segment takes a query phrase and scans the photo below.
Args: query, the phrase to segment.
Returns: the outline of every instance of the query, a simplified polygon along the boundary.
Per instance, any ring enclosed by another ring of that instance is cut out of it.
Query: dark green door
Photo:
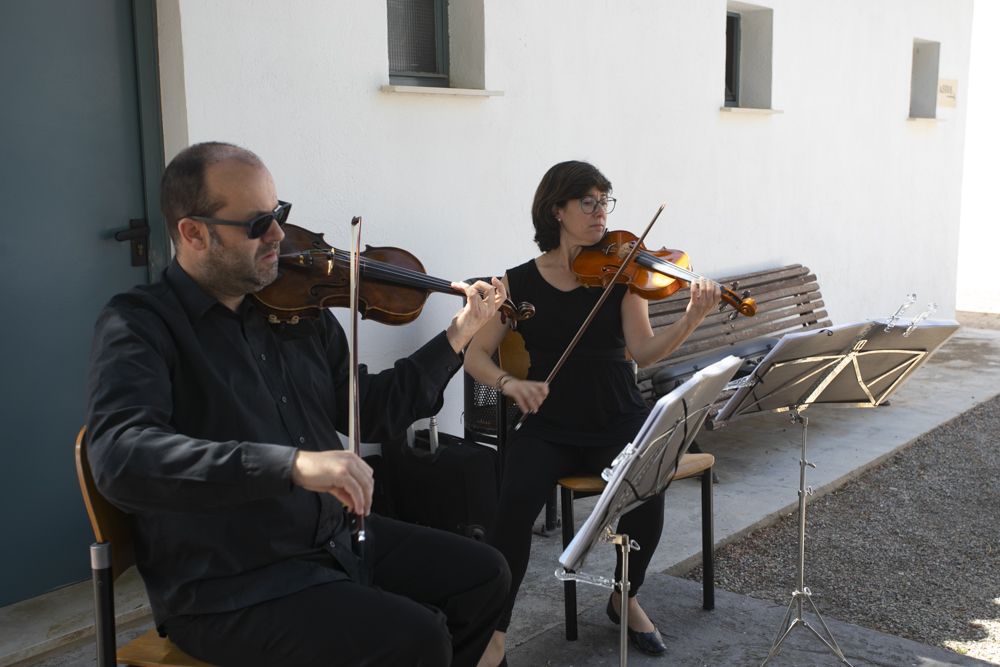
[[[0,237],[0,277],[4,311],[0,344],[6,358],[0,378],[0,419],[3,449],[0,468],[0,522],[7,546],[0,550],[0,606],[88,577],[87,546],[92,540],[75,475],[71,446],[83,419],[88,350],[98,308],[114,293],[150,279],[149,266],[132,266],[130,243],[115,241],[114,232],[129,227],[129,219],[147,219],[152,226],[152,268],[163,263],[166,251],[160,219],[149,213],[151,194],[162,160],[157,93],[155,83],[154,22],[152,1],[106,0],[0,1],[0,78],[4,100],[0,107],[0,187],[2,191],[3,233]]]

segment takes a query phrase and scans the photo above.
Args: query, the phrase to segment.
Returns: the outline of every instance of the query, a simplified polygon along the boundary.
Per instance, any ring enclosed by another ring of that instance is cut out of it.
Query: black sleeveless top
[[[552,382],[549,394],[537,414],[528,416],[518,433],[560,443],[585,446],[600,446],[619,443],[623,446],[629,442],[643,422],[648,411],[636,384],[633,363],[626,360],[621,307],[628,286],[616,285],[574,350]],[[549,284],[541,275],[533,259],[506,272],[513,302],[529,301],[537,308],[535,316],[518,324],[518,332],[523,336],[530,359],[529,380],[544,381],[599,298],[602,289],[581,286],[566,293]]]

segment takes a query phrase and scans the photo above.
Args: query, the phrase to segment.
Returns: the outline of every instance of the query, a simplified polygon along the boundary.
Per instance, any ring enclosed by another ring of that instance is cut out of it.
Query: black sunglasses
[[[246,227],[248,238],[253,239],[262,237],[271,226],[272,221],[276,221],[279,226],[284,225],[288,218],[292,204],[279,200],[278,205],[273,211],[255,217],[248,221],[234,221],[194,215],[186,216],[191,219],[209,224]]]

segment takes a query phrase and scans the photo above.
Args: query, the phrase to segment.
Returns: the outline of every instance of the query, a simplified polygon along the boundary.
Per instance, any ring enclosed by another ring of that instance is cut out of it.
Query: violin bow
[[[349,443],[348,450],[360,457],[360,418],[358,380],[358,367],[359,363],[358,348],[358,311],[360,276],[360,250],[361,216],[356,216],[351,220],[352,240],[352,247],[350,255],[350,358],[348,439]],[[364,548],[366,537],[363,514],[354,515],[356,523],[355,548],[363,568],[364,562]]]
[[[642,234],[635,243],[611,279],[604,288],[603,292],[547,377],[545,383],[549,385],[564,364],[566,360],[578,343],[580,339],[592,322],[601,307],[608,297],[618,278],[632,261],[637,254],[645,238],[664,209],[667,203],[662,203],[658,208]],[[524,412],[514,427],[514,431],[519,430],[529,413]]]

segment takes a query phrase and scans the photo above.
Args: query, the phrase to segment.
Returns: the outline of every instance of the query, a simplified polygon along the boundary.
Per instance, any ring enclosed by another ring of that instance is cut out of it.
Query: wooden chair
[[[135,563],[132,523],[130,517],[107,501],[97,489],[88,463],[83,428],[77,436],[75,447],[75,461],[80,488],[96,541],[90,548],[95,606],[95,623],[98,667],[107,667],[122,663],[138,667],[213,667],[208,663],[192,658],[152,629],[116,650],[116,636],[113,582]]]
[[[703,584],[703,609],[714,610],[714,529],[712,492],[713,488],[712,475],[715,457],[706,453],[685,453],[681,458],[672,481],[700,476],[701,494]],[[605,489],[605,482],[599,475],[567,477],[559,479],[563,548],[568,547],[575,534],[573,499],[600,494]],[[567,640],[576,640],[578,635],[576,581],[564,581],[565,632]]]
[[[714,609],[714,530],[712,500],[712,474],[715,458],[710,454],[686,454],[682,456],[673,480],[701,477],[703,578],[703,607],[707,610]],[[560,495],[563,548],[567,547],[575,534],[573,503],[574,499],[600,494],[606,484],[599,475],[560,478],[557,485]],[[516,414],[502,394],[494,389],[475,381],[466,374],[466,410],[468,419],[470,395],[485,403],[492,401],[494,412],[492,430],[503,462],[502,450],[508,429],[515,422]],[[523,339],[516,331],[509,331],[498,349],[496,361],[504,371],[518,378],[526,378],[530,361]],[[578,636],[576,582],[564,581],[565,631],[568,640],[576,640]],[[480,429],[485,421],[480,410]],[[475,437],[478,433],[473,432],[470,436]]]

